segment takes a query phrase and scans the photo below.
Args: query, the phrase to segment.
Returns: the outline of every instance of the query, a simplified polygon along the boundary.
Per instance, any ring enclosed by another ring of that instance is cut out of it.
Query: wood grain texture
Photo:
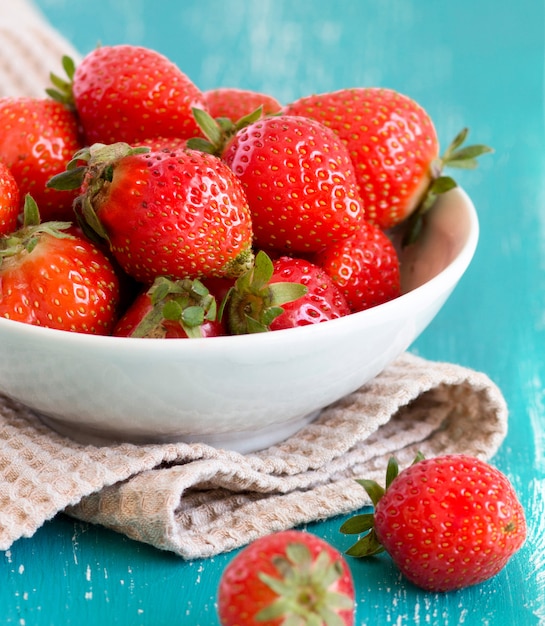
[[[479,213],[482,234],[474,262],[443,310],[411,349],[425,358],[454,362],[486,372],[502,388],[510,409],[510,431],[494,463],[511,478],[527,511],[529,534],[526,545],[497,577],[477,587],[445,595],[424,593],[402,580],[386,556],[369,561],[351,561],[358,591],[357,625],[536,625],[545,623],[545,175],[544,90],[545,8],[534,0],[493,0],[446,2],[434,0],[344,0],[317,3],[312,0],[164,0],[160,3],[65,0],[38,0],[42,12],[83,54],[95,45],[127,42],[154,47],[171,57],[203,89],[228,85],[268,92],[285,102],[304,94],[358,85],[383,85],[405,92],[427,108],[435,121],[444,146],[463,125],[471,128],[470,140],[494,146],[495,154],[483,158],[479,169],[457,177],[473,199]],[[232,554],[189,563],[101,528],[83,524],[60,514],[30,539],[21,540],[0,557],[0,623],[27,626],[65,625],[216,626],[215,595],[219,576]],[[350,542],[337,531],[344,517],[310,525],[309,529],[343,549]]]

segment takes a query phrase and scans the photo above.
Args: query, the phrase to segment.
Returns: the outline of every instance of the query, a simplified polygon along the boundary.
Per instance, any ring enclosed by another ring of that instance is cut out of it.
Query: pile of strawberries
[[[401,224],[409,236],[417,236],[421,221],[436,196],[457,184],[442,172],[445,165],[473,167],[486,146],[462,146],[467,134],[464,130],[440,158],[436,132],[429,116],[415,101],[391,89],[356,88],[305,97],[284,106],[268,95],[228,87],[202,93],[176,65],[155,50],[127,45],[97,47],[76,66],[65,57],[66,78],[51,75],[53,86],[42,99],[0,97],[0,275],[2,282],[0,314],[8,319],[76,332],[145,337],[193,337],[268,331],[325,321],[381,304],[400,295],[399,257],[388,234]]]

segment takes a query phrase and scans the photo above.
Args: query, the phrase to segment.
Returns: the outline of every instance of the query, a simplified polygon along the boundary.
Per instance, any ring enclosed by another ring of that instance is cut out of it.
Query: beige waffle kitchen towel
[[[80,519],[97,523],[188,559],[210,556],[239,547],[264,534],[351,511],[369,502],[364,491],[354,479],[362,476],[382,481],[388,457],[394,453],[402,465],[410,463],[418,450],[428,457],[444,453],[468,453],[487,460],[495,453],[505,436],[507,427],[507,406],[499,389],[486,375],[458,365],[432,362],[406,352],[370,383],[326,409],[314,422],[283,443],[256,453],[244,455],[199,444],[186,444],[86,446],[62,437],[44,426],[32,412],[4,398],[0,405],[0,549],[7,549],[17,538],[30,536],[47,520],[61,510]]]
[[[49,78],[50,72],[63,76],[61,61],[63,55],[68,54],[77,62],[80,56],[74,47],[54,29],[33,4],[24,0],[1,0],[0,5],[0,97],[13,96],[45,97],[45,88],[51,86]]]

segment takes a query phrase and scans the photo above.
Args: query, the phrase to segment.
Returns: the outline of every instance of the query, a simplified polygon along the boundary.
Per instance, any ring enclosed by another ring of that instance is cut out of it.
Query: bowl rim
[[[371,323],[387,314],[391,310],[421,298],[426,302],[432,295],[437,293],[436,285],[443,283],[446,285],[438,291],[443,292],[454,287],[469,265],[475,253],[479,238],[479,220],[473,201],[462,187],[458,186],[447,193],[456,193],[462,196],[469,221],[467,238],[454,259],[441,271],[423,284],[385,303],[323,323],[262,333],[220,336],[205,338],[193,338],[188,341],[166,340],[162,338],[137,338],[79,333],[29,324],[0,317],[0,329],[11,327],[15,331],[26,335],[28,339],[56,338],[57,345],[77,344],[83,347],[91,346],[97,350],[107,346],[122,346],[124,350],[145,351],[149,353],[159,349],[164,354],[172,351],[181,353],[191,353],[196,350],[202,351],[204,345],[208,351],[216,349],[222,350],[234,343],[242,348],[249,342],[256,346],[260,346],[278,342],[281,336],[290,337],[295,341],[313,333],[317,335],[316,339],[329,328],[346,326],[347,333],[352,325],[358,325],[362,318],[368,319]]]

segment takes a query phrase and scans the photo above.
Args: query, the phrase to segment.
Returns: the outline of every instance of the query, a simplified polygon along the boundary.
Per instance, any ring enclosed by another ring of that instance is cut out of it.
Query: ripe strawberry
[[[315,121],[295,116],[267,117],[254,122],[238,131],[225,148],[222,157],[242,182],[252,214],[255,242],[258,248],[295,252],[313,252],[356,231],[363,218],[363,209],[357,186],[353,167],[347,149],[333,132]]]
[[[230,120],[235,121],[248,115],[260,107],[262,107],[262,114],[266,115],[278,113],[282,108],[277,99],[270,95],[248,90],[227,87],[223,87],[203,92],[206,111],[214,118],[226,118]]]
[[[384,229],[390,228],[404,220],[424,202],[426,211],[436,195],[452,188],[456,183],[449,177],[440,176],[445,165],[463,167],[476,167],[476,156],[491,151],[485,146],[470,146],[458,151],[467,133],[466,129],[457,138],[443,157],[439,159],[439,144],[435,128],[429,115],[420,105],[407,96],[391,89],[368,87],[361,87],[303,97],[283,108],[284,113],[290,115],[302,115],[318,121],[334,130],[347,146],[354,164],[361,196],[364,202],[367,219]]]
[[[315,256],[314,262],[323,268],[333,280],[345,297],[352,312],[360,311],[390,301],[400,295],[400,265],[395,247],[385,233],[378,227],[365,220],[356,233],[350,237],[330,245]]]
[[[449,591],[481,583],[498,573],[512,556],[522,545],[526,536],[526,525],[524,511],[509,480],[500,471],[475,457],[461,454],[440,456],[423,461],[420,455],[414,464],[398,474],[397,462],[392,458],[388,466],[385,490],[373,481],[358,480],[367,491],[375,506],[375,513],[359,515],[352,518],[341,527],[342,532],[355,534],[367,532],[347,553],[356,556],[367,556],[386,550],[406,577],[418,586],[431,591]]]
[[[256,626],[261,623],[276,626],[284,624],[351,626],[354,622],[354,585],[351,572],[343,556],[325,540],[306,532],[293,530],[274,533],[256,540],[236,555],[223,571],[218,590],[218,616],[222,626]]]
[[[18,185],[8,167],[0,161],[0,237],[9,234],[17,228],[20,202],[20,194]]]
[[[83,177],[82,193],[75,202],[76,212],[87,225],[108,242],[112,253],[123,270],[138,281],[150,285],[158,275],[173,279],[196,278],[207,276],[238,276],[250,265],[253,257],[251,218],[246,199],[240,183],[227,166],[218,158],[198,151],[182,150],[169,152],[130,148],[126,143],[106,145],[97,144],[77,154],[64,173],[49,182],[54,187],[79,186]],[[75,167],[74,162],[88,161],[86,166]]]
[[[187,144],[188,140],[186,138],[176,137],[155,137],[150,139],[146,139],[138,142],[138,145],[146,147],[153,151],[174,151],[188,147]]]
[[[31,197],[27,195],[24,212],[25,218],[24,225],[14,233],[0,239],[0,280],[2,287],[0,299],[0,316],[17,321],[62,330],[93,334],[110,334],[116,320],[119,295],[117,275],[105,255],[89,241],[66,232],[72,224],[65,222],[40,222],[37,206]]]
[[[301,284],[306,287],[307,293],[298,299],[282,304],[283,312],[270,323],[270,330],[277,330],[319,323],[348,315],[350,311],[347,301],[339,289],[325,271],[313,263],[304,259],[283,256],[273,262],[274,270],[270,283],[273,285],[282,281],[292,283]]]
[[[173,338],[212,337],[226,334],[223,325],[217,318],[216,299],[200,281],[188,279],[173,282],[163,277],[158,277],[150,288],[141,292],[116,324],[112,335],[130,337]]]
[[[53,84],[58,88],[49,90],[49,94],[58,99],[72,102],[81,121],[88,144],[123,142],[133,143],[159,136],[192,137],[200,133],[191,111],[193,107],[204,107],[204,100],[201,92],[186,75],[170,60],[155,50],[138,46],[121,44],[113,46],[102,46],[93,50],[84,57],[77,67],[66,56],[63,60],[68,82],[52,75]]]
[[[302,258],[280,257],[273,262],[263,250],[255,256],[254,266],[238,279],[225,299],[224,306],[228,326],[231,334],[242,334],[278,330],[319,323],[349,314],[350,310],[344,297],[328,275],[320,267]]]
[[[31,194],[40,208],[41,217],[43,221],[73,219],[72,204],[76,194],[71,191],[58,191],[47,188],[46,183],[53,176],[64,170],[66,164],[75,152],[81,148],[77,121],[73,113],[60,103],[46,98],[38,99],[23,97],[0,97],[0,161],[8,166],[20,189],[20,201],[19,212],[22,212],[24,199],[27,193]]]

